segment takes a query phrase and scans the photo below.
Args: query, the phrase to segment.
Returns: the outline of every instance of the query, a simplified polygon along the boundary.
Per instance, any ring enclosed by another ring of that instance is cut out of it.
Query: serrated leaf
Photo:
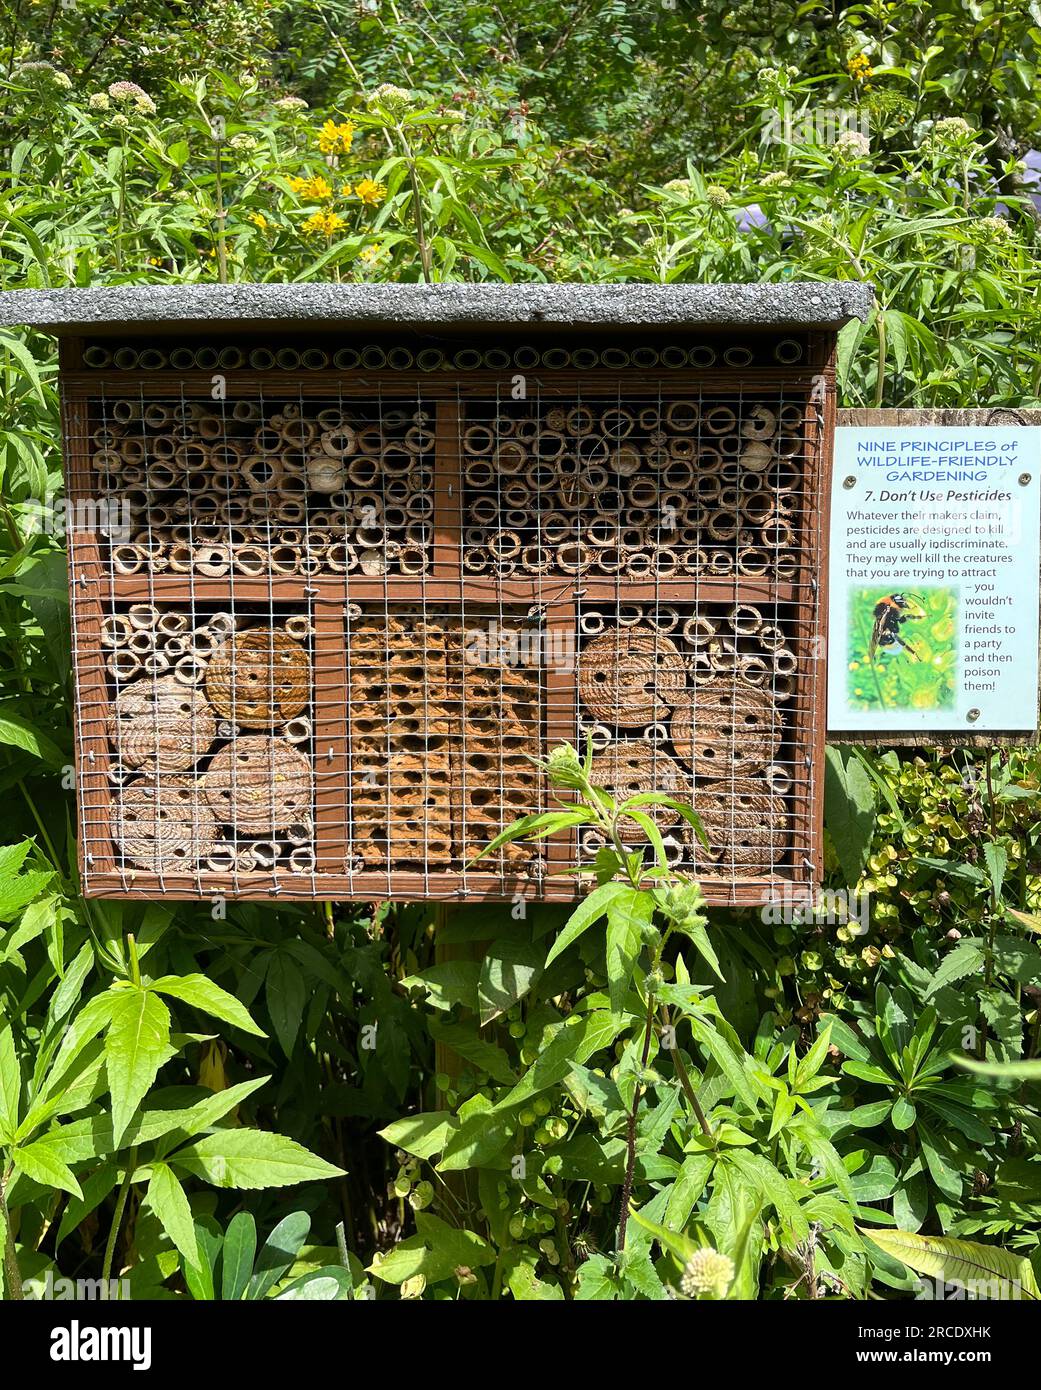
[[[166,1006],[156,994],[146,989],[132,988],[113,993],[111,1021],[105,1036],[105,1057],[112,1107],[113,1141],[118,1146],[139,1105],[151,1087],[160,1067],[169,1057],[170,1014]]]
[[[168,1159],[170,1164],[217,1187],[255,1190],[329,1179],[344,1176],[344,1172],[290,1139],[277,1134],[251,1129],[232,1129],[218,1132],[172,1154]]]
[[[197,1268],[200,1262],[195,1227],[188,1199],[177,1177],[166,1163],[157,1162],[152,1164],[150,1177],[146,1193],[146,1201],[168,1237],[190,1266]]]
[[[259,1028],[243,1005],[232,995],[201,974],[190,974],[183,976],[168,976],[152,981],[148,987],[153,991],[177,999],[250,1034],[260,1037],[267,1035]]]
[[[47,1188],[55,1188],[78,1198],[83,1196],[78,1182],[71,1170],[55,1153],[52,1146],[38,1141],[12,1150],[10,1156],[17,1170],[33,1181]]]

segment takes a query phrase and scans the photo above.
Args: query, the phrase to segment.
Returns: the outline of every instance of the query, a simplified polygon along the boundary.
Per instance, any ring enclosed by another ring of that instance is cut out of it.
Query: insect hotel
[[[216,285],[15,292],[2,296],[2,320],[59,334],[67,478],[81,881],[89,897],[566,899],[578,890],[562,871],[597,854],[595,833],[506,847],[472,865],[473,857],[517,817],[546,808],[550,794],[532,761],[563,740],[595,748],[594,781],[620,796],[659,790],[691,803],[702,818],[710,849],[669,809],[655,812],[669,859],[700,878],[710,903],[753,904],[782,886],[807,887],[820,876],[824,718],[825,554],[837,329],[868,310],[869,292],[857,284],[792,284],[753,286]],[[635,847],[645,836],[635,822],[620,831]]]

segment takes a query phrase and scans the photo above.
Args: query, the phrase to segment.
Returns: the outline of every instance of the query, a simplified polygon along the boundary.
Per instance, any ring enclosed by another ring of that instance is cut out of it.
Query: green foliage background
[[[927,586],[917,589],[906,610],[907,621],[899,627],[899,636],[911,647],[913,655],[896,645],[878,647],[872,660],[869,656],[875,605],[892,591],[884,588],[856,588],[849,592],[848,665],[848,697],[852,707],[864,709],[918,709],[939,710],[953,708],[957,662],[958,625],[957,590]]]
[[[61,493],[53,344],[41,335],[4,330],[0,339],[0,1207],[5,1297],[46,1277],[125,1276],[132,1297],[638,1299],[911,1296],[914,1270],[952,1275],[957,1239],[975,1242],[1030,1297],[1039,1256],[1039,764],[1035,753],[976,749],[907,754],[830,749],[827,768],[828,882],[871,900],[702,919],[641,881],[553,948],[566,912],[473,907],[436,933],[428,908],[231,905],[225,920],[195,905],[85,903],[77,894],[72,816],[69,641],[61,544],[34,526],[37,501]],[[0,278],[4,288],[215,280],[872,280],[877,293],[871,318],[842,332],[839,375],[846,405],[1037,406],[1041,371],[1038,221],[1024,158],[1041,143],[1037,72],[1041,12],[1020,0],[844,5],[535,0],[506,14],[492,3],[390,1],[15,4],[0,20]],[[868,122],[871,140],[806,141],[800,117],[836,108]],[[794,138],[762,141],[763,122],[788,113]],[[619,1249],[619,1215],[636,1210]]]

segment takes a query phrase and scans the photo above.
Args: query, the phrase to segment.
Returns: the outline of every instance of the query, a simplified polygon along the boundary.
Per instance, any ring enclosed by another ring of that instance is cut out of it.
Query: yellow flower
[[[352,146],[355,129],[354,125],[348,122],[338,124],[329,119],[323,125],[318,135],[318,145],[321,152],[327,155],[347,154]]]
[[[367,265],[372,265],[376,263],[382,254],[382,247],[377,244],[372,244],[362,249],[359,255],[361,260]]]
[[[303,232],[307,235],[323,235],[329,239],[345,225],[343,219],[336,213],[325,211],[319,211],[307,218],[303,225]]]
[[[354,193],[366,206],[376,206],[385,199],[387,190],[386,186],[364,177],[355,187]]]
[[[861,52],[851,56],[847,63],[847,71],[854,82],[867,84],[873,73],[867,55]]]
[[[249,219],[260,231],[266,231],[268,227],[268,223],[264,215],[258,212],[253,212],[249,214]]]
[[[288,182],[292,191],[296,193],[305,201],[323,201],[333,197],[333,190],[328,180],[321,176],[307,178],[299,177],[289,177]]]

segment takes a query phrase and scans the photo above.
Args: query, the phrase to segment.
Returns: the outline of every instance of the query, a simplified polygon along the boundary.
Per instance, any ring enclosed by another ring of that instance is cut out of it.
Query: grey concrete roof
[[[334,325],[417,327],[505,327],[536,324],[628,328],[720,326],[837,328],[854,317],[865,318],[872,302],[872,286],[854,282],[790,282],[747,284],[440,284],[246,284],[128,285],[47,290],[15,290],[0,293],[0,326],[28,325],[68,333],[85,330],[111,333],[134,324],[138,331],[157,323],[214,328],[232,324],[288,326],[319,321]]]

